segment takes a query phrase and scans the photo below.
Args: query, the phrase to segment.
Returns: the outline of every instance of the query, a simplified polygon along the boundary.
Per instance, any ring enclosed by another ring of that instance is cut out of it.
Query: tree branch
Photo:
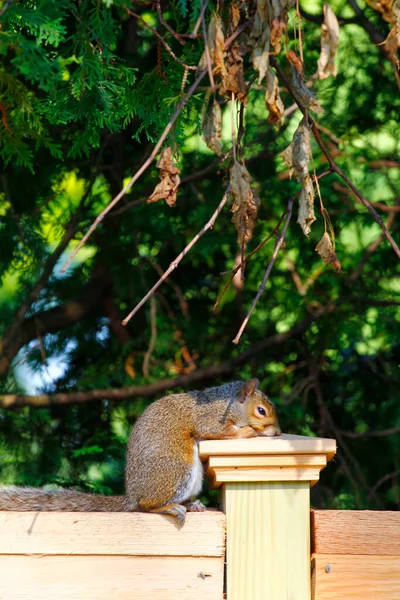
[[[209,220],[199,232],[169,266],[169,267],[152,288],[125,318],[121,324],[126,325],[130,320],[154,293],[163,282],[163,281],[167,279],[171,272],[175,270],[180,262],[197,242],[204,233],[213,227],[216,220],[227,200],[229,193],[230,187],[229,185],[226,189],[222,199],[220,203]]]
[[[289,223],[292,215],[293,199],[291,198],[288,202],[286,214],[287,214],[286,220],[283,229],[282,234],[277,237],[275,248],[258,291],[248,312],[236,336],[232,341],[237,345],[242,334],[259,299],[264,291],[272,269],[280,249],[283,245]]]
[[[295,325],[287,332],[275,334],[254,344],[248,349],[232,359],[205,367],[173,379],[163,379],[149,385],[131,386],[121,388],[92,390],[83,392],[76,391],[67,393],[46,394],[34,396],[18,394],[6,394],[0,395],[0,407],[5,409],[26,406],[38,408],[47,407],[55,405],[76,404],[103,400],[116,401],[139,397],[147,397],[180,387],[185,387],[192,384],[207,381],[213,381],[218,377],[229,375],[236,372],[237,367],[248,362],[250,358],[259,353],[263,352],[268,348],[279,345],[304,333],[312,323],[323,316],[334,312],[337,305],[333,303],[322,308]]]
[[[89,228],[87,232],[83,237],[74,251],[66,262],[60,272],[64,273],[69,265],[96,228],[110,211],[134,184],[146,170],[150,166],[174,125],[183,108],[191,97],[206,74],[207,70],[203,70],[198,76],[190,87],[183,99],[179,102],[177,107],[164,130],[150,155],[126,185],[98,216]]]
[[[400,427],[394,427],[387,429],[383,430],[369,431],[361,433],[341,430],[339,430],[342,436],[353,439],[367,438],[378,437],[387,437],[392,435],[396,435],[400,433]]]

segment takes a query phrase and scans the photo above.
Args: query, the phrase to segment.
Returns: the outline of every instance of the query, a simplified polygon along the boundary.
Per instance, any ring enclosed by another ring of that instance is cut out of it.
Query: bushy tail
[[[123,512],[128,510],[125,496],[105,496],[80,492],[72,490],[47,490],[30,487],[12,487],[0,487],[0,510],[11,511],[49,511],[114,512]]]

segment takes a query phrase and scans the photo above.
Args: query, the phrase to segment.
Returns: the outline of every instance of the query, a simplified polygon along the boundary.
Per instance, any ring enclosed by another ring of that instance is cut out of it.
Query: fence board
[[[400,596],[400,556],[346,555],[324,554],[315,554],[313,557],[312,600],[398,600]]]
[[[223,556],[225,549],[225,515],[217,511],[208,511],[204,513],[188,513],[184,527],[179,528],[171,518],[143,513],[104,513],[0,512],[0,555],[15,554],[121,555],[154,556]]]
[[[84,556],[59,556],[53,555],[41,556],[1,555],[0,560],[0,599],[8,600],[162,600],[223,600],[223,558],[178,557]]]
[[[389,555],[395,555],[400,556],[400,512],[380,511],[346,511],[324,510],[313,510],[311,514],[312,548],[313,552],[322,554]]]

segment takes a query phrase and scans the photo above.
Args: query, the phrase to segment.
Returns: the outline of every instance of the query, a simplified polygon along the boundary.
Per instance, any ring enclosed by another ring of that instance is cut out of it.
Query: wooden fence
[[[0,600],[223,600],[400,600],[400,513],[378,513],[351,511],[312,511],[310,524],[309,488],[318,480],[319,472],[335,452],[335,440],[284,435],[278,438],[258,438],[246,440],[200,442],[200,452],[214,485],[221,488],[223,512],[215,511],[188,514],[185,525],[180,529],[170,517],[137,513],[64,513],[0,512]]]
[[[337,511],[321,510],[311,512],[312,546],[312,600],[400,600],[400,512],[378,511]]]

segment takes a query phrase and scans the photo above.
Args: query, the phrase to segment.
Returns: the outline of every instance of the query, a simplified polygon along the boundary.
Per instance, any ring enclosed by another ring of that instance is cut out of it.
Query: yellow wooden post
[[[206,441],[200,443],[200,456],[208,463],[208,473],[215,488],[222,484],[222,504],[227,520],[227,569],[226,580],[228,600],[310,600],[310,486],[318,481],[320,471],[336,452],[336,440],[307,437],[285,434],[274,438],[261,437],[245,440]]]

